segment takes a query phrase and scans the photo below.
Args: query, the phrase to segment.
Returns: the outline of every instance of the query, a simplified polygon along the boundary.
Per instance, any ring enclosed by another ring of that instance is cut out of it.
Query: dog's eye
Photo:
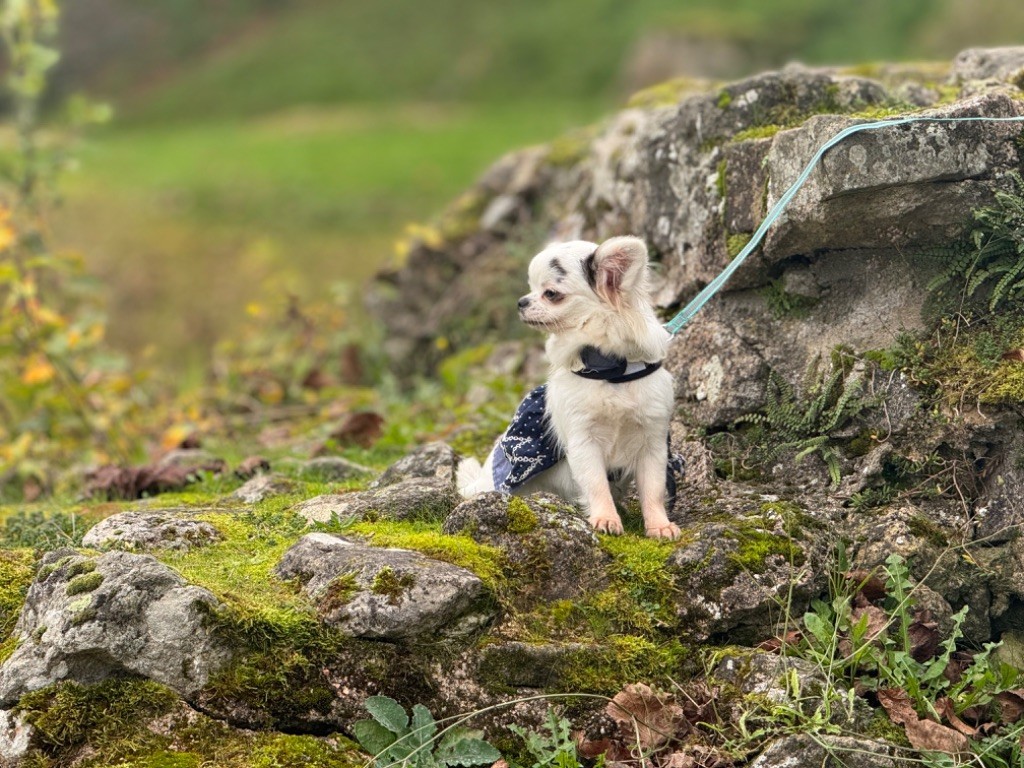
[[[557,303],[563,298],[563,294],[559,293],[556,291],[549,289],[542,294],[543,298],[553,303]]]

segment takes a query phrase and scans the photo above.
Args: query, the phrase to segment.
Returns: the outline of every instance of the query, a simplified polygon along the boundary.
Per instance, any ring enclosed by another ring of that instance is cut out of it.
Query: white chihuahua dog
[[[647,536],[677,540],[681,530],[667,518],[667,498],[675,495],[674,472],[681,472],[681,459],[670,455],[668,435],[674,404],[673,380],[661,366],[671,337],[658,321],[649,300],[647,248],[637,237],[614,237],[599,245],[584,240],[553,244],[534,257],[529,267],[530,293],[518,300],[520,319],[549,334],[545,349],[551,366],[548,383],[529,394],[482,468],[474,459],[461,463],[458,485],[464,497],[495,489],[520,495],[546,490],[583,505],[591,525],[598,531],[619,534],[623,529],[612,493],[612,482],[635,478]]]

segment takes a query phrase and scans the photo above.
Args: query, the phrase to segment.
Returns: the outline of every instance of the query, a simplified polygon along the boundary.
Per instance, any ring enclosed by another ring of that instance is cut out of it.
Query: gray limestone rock
[[[275,572],[283,579],[297,579],[315,603],[324,621],[355,637],[391,641],[430,640],[438,638],[464,638],[485,627],[494,617],[494,604],[480,579],[466,569],[429,558],[419,553],[405,550],[376,548],[325,533],[312,533],[305,536],[283,556]]]
[[[887,742],[873,739],[842,736],[832,736],[812,737],[804,735],[794,735],[780,738],[771,744],[750,764],[750,768],[910,768],[920,760],[901,757],[904,751]]]
[[[688,636],[697,641],[718,640],[751,645],[771,637],[781,616],[780,606],[787,605],[791,615],[801,615],[811,599],[827,593],[827,559],[833,534],[825,525],[795,511],[782,513],[770,507],[751,510],[748,502],[747,512],[733,520],[698,526],[696,539],[680,547],[669,557],[667,565],[674,577],[678,596],[676,606]]]
[[[150,556],[114,551],[94,558],[66,548],[46,554],[28,593],[15,632],[20,644],[0,668],[0,707],[10,707],[22,694],[67,679],[89,684],[116,675],[140,675],[168,686],[187,698],[195,694],[231,658],[231,651],[215,634],[206,617],[220,605],[209,591],[189,584],[179,575]]]
[[[954,59],[950,79],[957,84],[975,80],[995,79],[1007,80],[1024,74],[1024,46],[988,48],[973,48],[962,51]]]
[[[248,480],[231,495],[234,499],[242,501],[248,504],[254,504],[271,497],[286,494],[294,488],[294,484],[283,476],[275,474],[258,474]]]
[[[166,509],[122,512],[108,517],[89,530],[82,539],[83,546],[101,549],[118,549],[144,551],[159,549],[187,550],[217,541],[223,537],[209,522],[194,519],[195,511],[185,508],[168,508]]]
[[[368,519],[383,518],[401,520],[442,520],[456,505],[460,499],[453,484],[447,481],[412,477],[395,483],[374,489],[343,494],[325,494],[305,501],[295,506],[293,510],[311,522],[328,522],[334,517],[341,519],[353,517]]]
[[[521,600],[553,600],[574,598],[588,591],[600,588],[606,581],[605,567],[610,561],[609,556],[601,550],[597,536],[578,510],[557,497],[540,494],[522,498],[489,491],[461,503],[446,519],[443,526],[444,533],[468,535],[478,542],[499,547],[505,552],[510,565],[528,585],[518,594]]]
[[[379,488],[414,479],[435,481],[454,485],[459,458],[450,446],[442,442],[433,442],[422,446],[393,464],[370,484],[370,488]]]

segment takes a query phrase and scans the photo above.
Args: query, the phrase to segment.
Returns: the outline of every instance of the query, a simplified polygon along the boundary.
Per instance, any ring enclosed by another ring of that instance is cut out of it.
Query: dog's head
[[[595,317],[612,315],[647,306],[647,250],[643,241],[635,237],[614,237],[599,245],[585,241],[573,241],[549,245],[531,261],[528,274],[531,292],[518,301],[520,318],[529,325],[554,333],[580,330]]]

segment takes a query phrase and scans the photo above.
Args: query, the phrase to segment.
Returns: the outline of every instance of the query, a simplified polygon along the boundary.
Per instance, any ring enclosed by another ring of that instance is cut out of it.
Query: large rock
[[[554,600],[575,598],[589,590],[600,588],[606,580],[605,569],[611,558],[600,549],[598,538],[578,509],[555,497],[538,494],[525,498],[490,491],[461,503],[445,520],[442,530],[449,534],[467,534],[477,542],[499,547],[503,550],[510,565],[524,582],[525,586],[518,596],[522,600]]]
[[[692,640],[753,644],[771,637],[783,616],[779,606],[788,605],[789,615],[801,615],[811,599],[827,592],[827,558],[831,548],[833,534],[822,520],[817,520],[792,505],[769,502],[747,502],[740,504],[742,511],[729,519],[705,523],[698,527],[696,539],[681,546],[668,558],[667,566],[673,575],[678,595],[676,606],[687,634]]]
[[[991,79],[1008,80],[1024,76],[1024,47],[987,48],[972,48],[961,52],[955,57],[951,74],[951,81],[962,83],[977,80]]]
[[[822,736],[794,735],[783,737],[773,742],[750,764],[750,768],[907,768],[919,764],[919,760],[902,757],[905,751],[890,743],[873,739],[842,736]]]
[[[370,484],[369,488],[379,488],[414,479],[428,480],[451,485],[455,484],[459,457],[450,446],[442,442],[433,442],[420,447],[390,466]]]
[[[0,667],[0,709],[14,704],[21,694],[67,679],[89,684],[116,675],[139,675],[167,685],[185,697],[193,696],[232,655],[217,637],[207,618],[220,604],[207,590],[189,584],[179,575],[150,556],[115,551],[94,558],[66,548],[46,555],[30,588],[15,631],[20,646]]]
[[[468,570],[432,559],[412,551],[370,547],[329,534],[313,533],[305,536],[284,555],[276,570],[281,579],[298,579],[306,593],[314,600],[324,621],[355,637],[380,640],[399,641],[421,639],[466,637],[486,626],[494,616],[494,604],[480,579]]]
[[[83,546],[104,549],[112,548],[144,551],[162,549],[186,550],[218,541],[223,537],[210,522],[195,519],[195,510],[184,508],[169,508],[160,510],[128,511],[110,516],[97,524],[85,534],[82,540]]]

